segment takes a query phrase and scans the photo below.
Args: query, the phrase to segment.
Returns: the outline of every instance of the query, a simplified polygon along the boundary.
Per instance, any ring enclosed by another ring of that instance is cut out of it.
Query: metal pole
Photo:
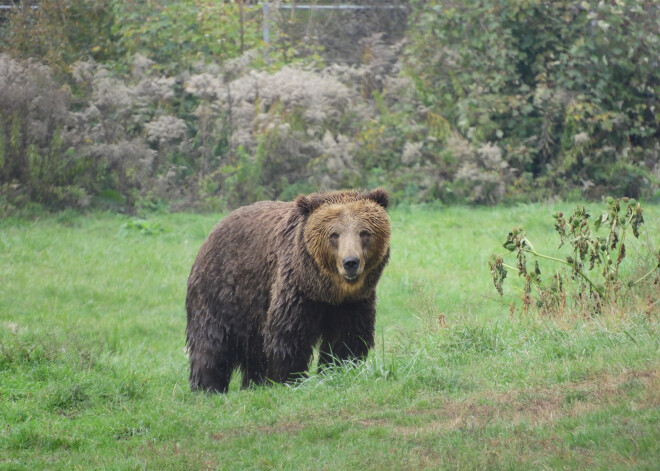
[[[263,17],[263,40],[266,45],[269,45],[270,20],[270,6],[268,2],[261,3]]]

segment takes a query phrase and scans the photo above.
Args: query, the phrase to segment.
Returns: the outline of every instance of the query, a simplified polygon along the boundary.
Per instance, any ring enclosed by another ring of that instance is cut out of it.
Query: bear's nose
[[[360,262],[358,258],[356,257],[347,257],[343,259],[342,264],[343,262],[343,267],[349,272],[354,272],[358,269]]]

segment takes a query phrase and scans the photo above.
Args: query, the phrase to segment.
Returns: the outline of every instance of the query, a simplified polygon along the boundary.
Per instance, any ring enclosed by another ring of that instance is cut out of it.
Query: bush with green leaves
[[[176,74],[197,62],[221,62],[236,57],[261,44],[262,26],[261,7],[257,5],[249,5],[245,2],[219,2],[211,0],[189,0],[157,2],[129,2],[117,0],[109,0],[110,8],[114,20],[111,32],[116,41],[114,54],[118,58],[131,58],[138,53],[150,58],[158,69],[170,75]]]
[[[470,0],[434,2],[415,1],[410,23],[406,65],[424,105],[445,118],[475,149],[487,144],[498,147],[512,175],[506,186],[507,195],[535,191],[541,196],[578,188],[587,196],[598,197],[608,192],[635,197],[648,194],[658,187],[660,168],[660,12],[657,2],[647,0],[624,0],[613,2],[554,1],[530,0],[515,2],[500,0]],[[488,170],[482,163],[472,158],[476,170]]]
[[[11,54],[15,58],[23,59],[32,58],[41,60],[49,65],[58,79],[67,74],[68,67],[77,60],[91,58],[98,61],[104,61],[116,57],[111,30],[114,20],[110,8],[111,0],[24,0],[20,1],[3,2],[3,5],[12,4],[17,8],[3,11],[3,19],[0,23],[0,49]]]

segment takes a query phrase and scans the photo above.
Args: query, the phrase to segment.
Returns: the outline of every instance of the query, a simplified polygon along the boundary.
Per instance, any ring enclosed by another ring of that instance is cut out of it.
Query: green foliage
[[[11,52],[16,57],[26,58],[37,57],[43,60],[56,70],[58,76],[67,73],[69,65],[79,59],[90,57],[100,61],[113,57],[112,45],[113,41],[110,31],[114,19],[111,13],[109,0],[41,0],[34,2],[28,0],[17,4],[23,6],[10,11],[6,18],[7,24],[0,27],[0,44],[2,50]],[[29,8],[36,3],[37,8]]]
[[[474,145],[493,143],[503,150],[503,158],[517,175],[509,184],[509,192],[532,190],[524,182],[530,174],[534,179],[533,187],[554,192],[580,186],[589,196],[600,196],[606,192],[635,197],[649,193],[658,183],[649,171],[658,163],[660,117],[660,77],[658,71],[660,12],[654,2],[635,0],[592,3],[569,0],[550,2],[535,0],[520,2],[496,0],[473,0],[466,2],[416,2],[409,35],[410,42],[406,62],[424,104],[447,119],[451,125]]]
[[[159,2],[155,4],[148,2],[129,2],[118,0],[109,0],[114,20],[112,31],[117,40],[115,46],[118,57],[132,58],[137,52],[155,61],[157,68],[170,73],[174,73],[188,68],[196,62],[222,62],[260,45],[261,33],[260,7],[256,5],[247,5],[243,2],[218,2],[210,0],[192,0]]]
[[[132,232],[136,232],[143,235],[155,235],[163,232],[164,230],[162,226],[159,223],[138,218],[131,218],[130,220],[122,225],[120,229],[120,233],[126,235]]]
[[[526,313],[532,303],[531,294],[533,285],[537,288],[539,299],[536,304],[546,313],[561,312],[566,308],[567,294],[575,296],[575,304],[596,313],[617,304],[619,297],[625,297],[631,288],[653,276],[654,284],[660,283],[660,252],[650,251],[655,260],[651,261],[652,268],[636,279],[631,277],[627,282],[620,272],[620,265],[626,257],[626,234],[631,231],[636,239],[640,237],[639,229],[644,222],[641,204],[633,199],[623,198],[624,212],[618,199],[608,197],[605,211],[594,221],[592,233],[589,221],[590,214],[580,205],[567,220],[560,211],[554,215],[556,231],[560,238],[559,249],[567,242],[571,247],[571,253],[563,259],[541,254],[532,246],[523,227],[514,228],[508,235],[503,246],[509,253],[515,253],[517,264],[515,268],[505,264],[502,255],[492,256],[489,264],[495,287],[503,295],[503,282],[507,275],[506,269],[516,270],[519,276],[524,277],[523,304]],[[557,270],[548,284],[542,282],[538,259],[549,260],[571,267],[570,279],[576,284],[574,288],[569,287],[569,281]],[[527,264],[527,254],[535,258],[534,269],[529,271]],[[607,230],[606,235],[597,235],[601,227]],[[594,279],[592,274],[600,275],[599,280]]]
[[[373,93],[373,102],[378,111],[373,119],[366,122],[356,135],[356,161],[363,172],[351,181],[350,185],[371,187],[386,186],[396,201],[403,203],[429,202],[435,200],[448,202],[454,200],[454,196],[449,188],[448,181],[456,171],[457,163],[453,155],[444,150],[451,131],[447,121],[440,115],[429,110],[420,113],[418,100],[400,96],[393,92],[380,93],[376,89]]]
[[[223,187],[228,199],[227,204],[231,207],[237,207],[242,203],[248,201],[257,201],[265,198],[261,177],[262,167],[263,152],[258,150],[255,159],[251,158],[240,145],[236,153],[235,165],[228,164],[220,167],[218,171],[223,180]]]
[[[654,194],[660,186],[660,75],[658,71],[660,12],[652,0],[602,2],[525,0],[395,1],[386,8],[374,0],[359,0],[363,10],[311,10],[271,8],[271,44],[262,44],[262,9],[258,2],[197,0],[150,2],[107,0],[44,0],[35,8],[14,9],[0,27],[0,43],[5,54],[0,60],[0,211],[7,213],[36,204],[50,208],[98,206],[130,212],[165,201],[174,209],[232,207],[262,198],[282,198],[304,189],[387,186],[397,203],[424,202],[494,204],[503,201],[529,201],[557,196],[597,199],[607,194],[640,198]],[[12,85],[2,78],[21,68]]]

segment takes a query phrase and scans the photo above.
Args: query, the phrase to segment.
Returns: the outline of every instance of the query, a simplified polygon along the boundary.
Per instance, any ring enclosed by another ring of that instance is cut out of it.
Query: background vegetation
[[[227,395],[208,396],[189,392],[185,351],[185,282],[196,252],[218,215],[154,214],[145,220],[107,212],[84,216],[69,211],[35,219],[11,218],[0,220],[0,468],[9,470],[60,469],[509,469],[654,469],[660,452],[660,354],[657,285],[646,283],[599,314],[578,308],[561,313],[525,308],[520,296],[525,280],[511,272],[501,297],[495,292],[486,262],[491,253],[498,250],[511,226],[524,225],[538,250],[559,255],[551,215],[559,210],[569,214],[572,205],[556,203],[487,208],[454,207],[442,209],[414,206],[392,210],[392,259],[379,285],[378,344],[365,364],[344,366],[292,386],[274,386],[239,392],[240,378],[234,380]],[[627,240],[628,254],[620,269],[629,273],[644,273],[655,260],[648,247],[660,244],[660,206],[647,204],[641,238]]]
[[[41,0],[35,10],[27,0],[5,16],[0,27],[0,179],[0,212],[6,214],[34,206],[52,208],[102,206],[129,212],[156,207],[211,209],[235,206],[263,198],[286,198],[317,188],[388,186],[398,201],[485,202],[543,199],[552,196],[599,198],[604,195],[646,197],[657,194],[660,172],[659,64],[660,50],[660,10],[652,0],[625,0],[614,2],[468,0],[389,2],[394,8],[382,8],[382,2],[356,1],[355,5],[375,8],[345,11],[315,11],[296,9],[272,9],[270,43],[262,41],[263,14],[256,2],[68,0]]]
[[[602,2],[521,0],[391,1],[388,9],[376,0],[354,0],[362,9],[318,13],[290,1],[271,11],[269,44],[263,43],[263,12],[254,1],[9,0],[18,7],[0,18],[0,469],[561,469],[653,469],[660,453],[660,383],[657,268],[660,210],[657,203],[660,174],[659,104],[660,10],[653,0]],[[184,306],[185,284],[194,256],[221,211],[262,198],[287,199],[318,188],[369,187],[385,185],[399,204],[392,212],[392,259],[379,286],[378,345],[363,365],[346,364],[293,385],[239,391],[235,378],[227,395],[192,394],[188,389]],[[611,244],[613,206],[599,233],[585,209],[566,220],[573,207],[556,199],[598,199],[607,194],[640,198],[644,205],[642,235]],[[573,281],[571,270],[586,270],[586,256],[612,261],[617,247],[614,279],[609,264],[603,268],[603,297]],[[518,268],[494,262],[494,274],[510,273],[499,297],[486,264],[491,254],[501,252],[506,233],[517,246]],[[575,260],[562,272],[545,264],[547,257],[564,258],[571,246]],[[562,234],[572,234],[562,252],[553,233],[552,213]],[[540,271],[530,260],[540,253],[546,256]],[[171,212],[178,209],[204,210],[212,215]]]

